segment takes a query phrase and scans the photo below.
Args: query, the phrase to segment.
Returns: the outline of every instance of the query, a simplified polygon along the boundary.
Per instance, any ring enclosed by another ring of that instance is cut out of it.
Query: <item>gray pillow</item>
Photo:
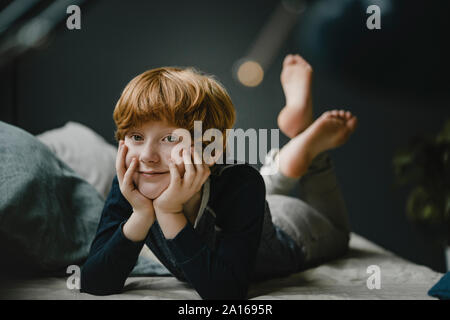
[[[94,187],[76,173],[53,153],[49,148],[32,135],[19,128],[0,121],[0,268],[24,274],[65,274],[65,268],[72,264],[82,264],[87,256],[97,228],[104,202],[101,196]]]
[[[99,135],[91,129],[80,123],[70,121],[62,127],[50,130],[38,135],[37,138],[46,145],[63,161],[84,179],[94,186],[105,200],[110,190],[115,173],[115,161],[117,152],[117,148],[107,142]]]

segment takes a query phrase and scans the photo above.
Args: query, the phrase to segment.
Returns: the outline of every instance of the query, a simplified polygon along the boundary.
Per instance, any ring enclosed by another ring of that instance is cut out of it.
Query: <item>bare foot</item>
[[[293,138],[303,131],[312,123],[313,118],[311,93],[312,67],[298,54],[296,55],[287,55],[284,60],[283,67],[280,78],[286,101],[286,106],[283,108],[278,116],[278,124],[283,133],[289,137]]]
[[[357,118],[348,111],[342,110],[332,110],[324,113],[317,119],[303,132],[288,142],[279,152],[279,168],[282,174],[289,177],[300,177],[305,174],[312,160],[319,154],[327,150],[336,148],[344,144],[355,130],[357,126]]]

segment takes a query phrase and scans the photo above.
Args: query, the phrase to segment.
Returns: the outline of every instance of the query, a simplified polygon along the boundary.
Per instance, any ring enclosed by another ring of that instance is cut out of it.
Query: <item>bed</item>
[[[63,127],[41,134],[37,138],[4,123],[0,123],[0,156],[2,163],[10,163],[13,169],[30,174],[30,159],[24,162],[28,170],[19,170],[21,165],[16,159],[32,156],[33,164],[39,162],[38,156],[42,158],[34,174],[38,175],[47,170],[64,182],[63,188],[58,188],[47,206],[36,211],[37,204],[42,205],[42,194],[47,196],[41,182],[36,183],[34,175],[32,180],[18,183],[17,175],[12,174],[10,168],[0,167],[0,176],[4,182],[0,204],[0,252],[2,256],[0,267],[7,260],[14,268],[23,264],[28,268],[72,264],[67,263],[86,256],[98,222],[98,212],[103,203],[100,197],[105,198],[115,173],[114,169],[115,149],[89,128],[77,123],[69,123]],[[378,246],[356,233],[351,233],[350,251],[343,258],[285,277],[272,279],[250,284],[248,299],[256,300],[273,299],[296,299],[301,300],[316,299],[435,299],[427,293],[443,275],[428,268],[408,261]],[[192,287],[170,275],[145,245],[138,260],[150,262],[154,274],[134,272],[127,280],[122,294],[97,296],[79,292],[77,288],[69,289],[68,282],[69,275],[65,271],[57,276],[23,277],[6,277],[0,278],[0,299],[164,299],[201,300],[200,296]],[[67,202],[76,204],[76,212],[71,208],[65,208]],[[84,201],[90,197],[96,202],[80,204],[79,199]],[[12,158],[11,153],[22,151],[22,155]],[[48,159],[57,154],[50,168]],[[54,201],[62,202],[64,206],[54,207]],[[18,198],[19,186],[26,191]],[[87,208],[95,211],[95,217],[90,216]],[[64,188],[70,188],[70,195],[64,194]],[[28,213],[34,200],[33,214]],[[67,201],[61,201],[61,197],[70,197]],[[62,216],[62,211],[67,211],[70,215]],[[64,236],[56,232],[64,229]],[[75,233],[77,243],[70,236]],[[79,197],[75,199],[73,189]],[[40,228],[42,224],[48,228]]]
[[[442,277],[441,273],[435,272],[429,268],[407,261],[369,241],[357,234],[351,233],[350,250],[346,256],[314,268],[285,277],[254,283],[250,287],[247,299],[254,300],[274,299],[291,300],[313,300],[331,299],[335,300],[350,299],[400,299],[410,300],[435,299],[427,295],[428,290]],[[186,283],[182,282],[171,276],[156,276],[152,277],[131,277],[127,279],[123,293],[107,296],[96,296],[80,292],[76,289],[67,289],[67,277],[47,277],[43,278],[6,280],[0,292],[0,299],[73,299],[80,300],[103,299],[113,300],[118,299],[138,299],[167,300],[171,299],[200,300],[200,296]],[[380,288],[369,289],[366,282],[373,273],[367,273],[368,267],[376,264],[380,269]],[[141,254],[153,259],[157,260],[148,249],[144,248]]]

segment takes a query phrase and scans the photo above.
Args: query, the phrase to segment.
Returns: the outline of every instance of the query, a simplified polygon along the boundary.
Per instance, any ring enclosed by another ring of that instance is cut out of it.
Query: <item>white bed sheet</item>
[[[428,290],[444,275],[428,268],[405,260],[352,232],[350,244],[350,250],[345,257],[287,277],[272,279],[258,283],[252,284],[249,290],[249,299],[293,299],[297,300],[350,299],[435,299],[427,295]],[[123,293],[109,296],[96,296],[67,289],[66,278],[45,278],[21,280],[5,281],[0,289],[0,299],[173,299],[198,300],[202,298],[187,284],[179,281],[173,277],[133,277],[127,279]],[[372,265],[380,267],[381,283],[380,289],[368,289],[367,280],[371,274],[367,273],[367,268]],[[144,250],[141,254],[150,255],[149,251]]]

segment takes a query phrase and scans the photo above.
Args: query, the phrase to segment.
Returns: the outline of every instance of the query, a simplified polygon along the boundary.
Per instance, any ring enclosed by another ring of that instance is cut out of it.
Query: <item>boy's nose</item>
[[[145,148],[144,148],[140,154],[139,159],[144,162],[147,163],[151,163],[158,162],[160,161],[160,157],[158,149],[147,147]]]

